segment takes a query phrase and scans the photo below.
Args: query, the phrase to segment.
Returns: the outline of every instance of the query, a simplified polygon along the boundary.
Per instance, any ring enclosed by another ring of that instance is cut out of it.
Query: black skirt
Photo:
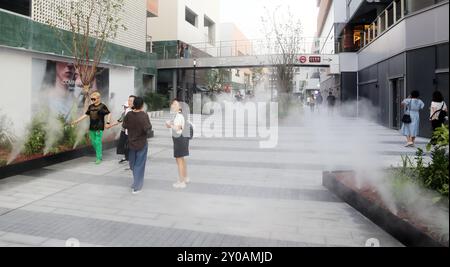
[[[116,153],[119,155],[127,155],[128,153],[128,137],[125,133],[124,131],[121,131],[120,137],[118,143]]]
[[[180,158],[184,157],[189,156],[189,139],[185,137],[181,136],[179,137],[172,137],[174,145],[174,157],[176,158]]]

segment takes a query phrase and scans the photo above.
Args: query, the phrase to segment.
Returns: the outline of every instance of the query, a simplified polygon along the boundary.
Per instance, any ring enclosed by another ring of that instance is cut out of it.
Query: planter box
[[[95,153],[91,145],[85,147],[79,148],[74,150],[63,152],[56,154],[46,156],[39,158],[5,166],[0,168],[0,180],[11,176],[18,175],[25,172],[35,169],[41,168],[62,162],[85,156],[91,154]],[[111,141],[103,144],[103,149],[108,149],[113,148],[117,146],[117,141]]]
[[[323,186],[335,194],[345,202],[357,210],[404,245],[410,247],[445,247],[445,245],[434,239],[422,230],[405,220],[392,213],[391,211],[367,198],[360,193],[349,187],[337,179],[337,175],[354,174],[351,172],[323,172]]]

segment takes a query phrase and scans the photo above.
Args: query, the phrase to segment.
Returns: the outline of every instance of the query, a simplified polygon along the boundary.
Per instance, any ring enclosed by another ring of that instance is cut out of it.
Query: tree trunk
[[[285,92],[282,92],[282,91],[278,93],[278,98],[279,114],[279,118],[282,119],[287,117],[290,109],[290,94]]]
[[[90,94],[92,93],[91,90],[91,85],[89,84],[87,85],[83,85],[83,94],[85,99],[84,100],[84,112],[87,111],[88,108],[90,104]]]

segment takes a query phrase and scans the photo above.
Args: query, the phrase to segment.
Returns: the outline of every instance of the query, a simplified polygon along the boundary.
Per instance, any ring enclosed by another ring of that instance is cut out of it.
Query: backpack
[[[184,136],[184,135],[182,136],[189,138],[187,139],[192,140],[194,136],[194,127],[192,123],[188,120],[187,116],[184,115],[186,114],[182,114],[185,120],[185,127],[187,127],[189,131],[189,136]],[[185,133],[184,130],[183,133]]]
[[[194,128],[193,124],[189,121],[185,124],[187,124],[187,127],[189,127],[189,135],[188,139],[191,140],[193,139],[194,135]]]

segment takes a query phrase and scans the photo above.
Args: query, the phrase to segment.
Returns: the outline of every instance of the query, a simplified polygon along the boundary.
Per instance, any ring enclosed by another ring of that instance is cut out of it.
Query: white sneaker
[[[182,182],[178,182],[174,184],[173,185],[174,188],[178,188],[181,189],[186,188],[186,183]]]
[[[190,183],[190,178],[188,177],[185,178],[185,183]]]

